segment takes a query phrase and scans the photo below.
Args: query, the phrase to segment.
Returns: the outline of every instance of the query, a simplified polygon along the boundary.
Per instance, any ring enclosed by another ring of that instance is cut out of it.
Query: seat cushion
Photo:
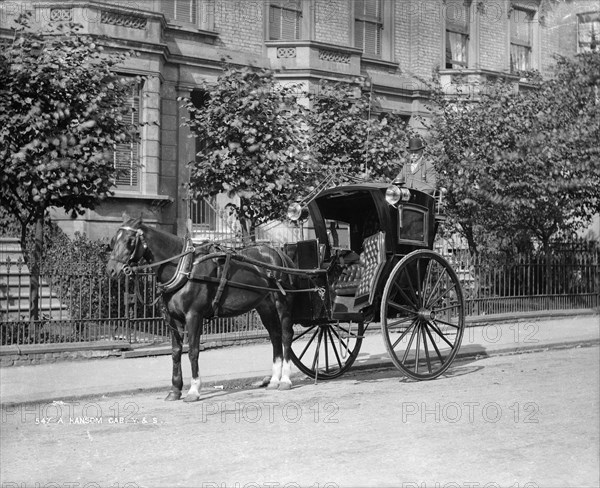
[[[358,262],[345,267],[333,286],[334,291],[337,295],[348,296],[354,296],[361,280],[364,267],[360,262]]]

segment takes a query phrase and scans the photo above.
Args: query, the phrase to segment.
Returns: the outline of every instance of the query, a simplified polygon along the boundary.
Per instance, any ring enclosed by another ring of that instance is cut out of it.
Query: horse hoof
[[[281,382],[278,389],[283,391],[292,389],[292,384],[290,383],[285,382]]]
[[[275,390],[279,388],[279,383],[275,382],[271,382],[267,385],[266,389],[269,390]]]
[[[268,387],[270,383],[271,379],[271,377],[269,376],[265,376],[267,377],[264,377],[260,385],[260,387]]]
[[[181,397],[181,392],[177,392],[171,391],[167,396],[165,399],[165,401],[176,401],[180,399]]]
[[[199,401],[200,397],[197,395],[191,395],[187,394],[183,399],[184,402],[189,403]]]

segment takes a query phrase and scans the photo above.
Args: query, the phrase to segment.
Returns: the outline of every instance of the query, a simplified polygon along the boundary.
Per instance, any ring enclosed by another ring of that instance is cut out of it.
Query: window
[[[269,7],[269,40],[295,40],[301,38],[301,30],[302,4],[301,0],[271,0]]]
[[[510,15],[510,68],[511,72],[524,71],[532,69],[533,23],[535,12],[519,8],[514,8]]]
[[[161,0],[161,10],[167,19],[188,23],[197,24],[198,13],[197,10],[197,0]]]
[[[383,28],[382,11],[382,0],[355,0],[355,11],[354,46],[362,50],[366,56],[381,57],[382,53],[382,32]]]
[[[416,209],[401,207],[399,209],[399,233],[398,238],[401,240],[408,240],[420,243],[426,243],[427,241],[426,228],[427,217],[424,211]]]
[[[139,190],[140,186],[140,142],[132,142],[125,144],[116,144],[114,153],[114,165],[117,172],[116,184],[119,189],[130,190]],[[131,91],[127,103],[129,109],[126,118],[126,122],[136,126],[140,124],[141,102],[141,84],[137,82],[130,85]]]
[[[600,48],[600,12],[591,12],[589,13],[578,14],[578,52],[593,51],[598,51]]]
[[[197,201],[191,201],[190,208],[190,215],[194,230],[199,231],[216,230],[217,216],[217,207],[216,196],[198,199]]]
[[[445,19],[446,25],[445,40],[446,44],[445,55],[445,68],[450,69],[464,68],[468,67],[468,61],[470,30],[470,12],[469,3],[462,0],[452,2],[448,1],[445,11]]]

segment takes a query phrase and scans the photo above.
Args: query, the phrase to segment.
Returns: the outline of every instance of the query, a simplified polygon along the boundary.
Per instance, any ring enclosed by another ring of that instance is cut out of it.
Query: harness
[[[135,233],[135,241],[132,252],[127,261],[118,261],[124,264],[123,271],[128,276],[137,276],[139,271],[157,267],[178,260],[176,271],[173,276],[167,283],[157,283],[158,292],[156,299],[150,304],[144,302],[139,287],[139,280],[135,279],[135,287],[137,298],[142,304],[153,306],[166,294],[172,294],[179,290],[190,280],[218,284],[217,290],[211,304],[213,319],[219,316],[221,299],[226,286],[254,291],[278,292],[285,296],[287,293],[316,292],[323,298],[325,294],[325,289],[317,286],[300,290],[294,289],[282,282],[280,278],[274,277],[274,272],[292,275],[306,276],[324,274],[329,270],[308,270],[283,267],[262,262],[241,254],[232,249],[223,250],[217,247],[218,252],[210,252],[198,258],[199,251],[206,247],[216,246],[211,243],[203,243],[197,248],[190,239],[185,239],[183,252],[169,258],[143,265],[137,264],[143,256],[150,262],[153,258],[142,229],[137,229],[124,225],[120,229]],[[229,274],[232,260],[249,264],[265,270],[265,276],[274,286],[263,286],[237,282],[229,280]],[[209,276],[198,272],[198,265],[207,260],[214,260],[217,264],[217,277]],[[280,250],[273,248],[284,263],[286,259]]]

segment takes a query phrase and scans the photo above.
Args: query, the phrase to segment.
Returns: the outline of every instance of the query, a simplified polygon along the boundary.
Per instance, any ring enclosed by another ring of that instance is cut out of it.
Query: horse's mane
[[[127,221],[124,225],[125,225],[134,229],[141,229],[148,240],[152,240],[152,235],[157,235],[163,243],[166,241],[167,246],[172,249],[174,253],[179,252],[185,246],[185,240],[171,233],[148,225],[144,223],[142,217],[134,218]]]

